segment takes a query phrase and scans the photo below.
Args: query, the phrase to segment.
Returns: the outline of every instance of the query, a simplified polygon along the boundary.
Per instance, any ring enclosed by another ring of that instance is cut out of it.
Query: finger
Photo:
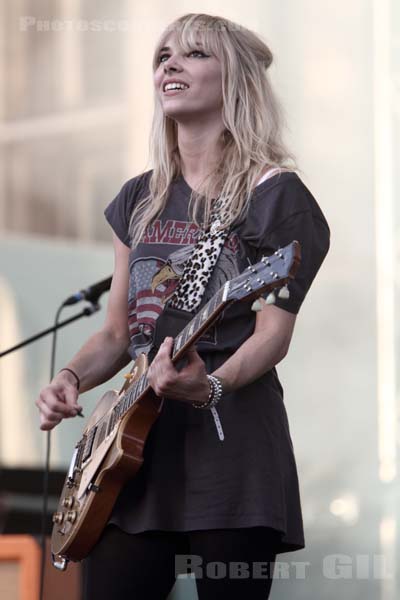
[[[41,422],[40,429],[44,431],[48,431],[52,429],[57,425],[58,425],[61,420],[55,421],[50,421],[44,418],[41,418]]]
[[[153,378],[162,376],[166,372],[176,373],[175,369],[170,356],[171,352],[172,338],[166,338],[161,344],[157,354],[153,360],[151,364],[150,375]]]
[[[44,401],[40,399],[37,404],[38,407],[41,415],[42,416],[46,419],[51,421],[52,420],[61,420],[65,416],[64,414],[52,409],[52,408],[47,405]]]
[[[52,412],[62,413],[61,414],[63,417],[70,416],[71,412],[71,407],[67,404],[65,396],[66,388],[62,388],[61,390],[55,391],[51,388],[47,388],[44,393],[40,394],[40,398],[44,404],[48,406]]]
[[[168,359],[171,355],[172,348],[173,344],[173,338],[169,337],[166,337],[160,346],[158,353],[158,356],[164,357],[168,357]]]
[[[195,346],[191,346],[187,351],[186,354],[188,362],[189,363],[196,363],[200,362],[204,364],[204,362],[200,356]]]
[[[44,430],[48,430],[53,428],[54,427],[61,421],[63,417],[62,416],[58,416],[54,414],[49,414],[41,411],[39,414],[40,418],[40,429]],[[48,411],[47,407],[46,408]]]
[[[64,393],[66,404],[69,408],[70,413],[75,417],[78,412],[82,412],[83,408],[78,403],[78,397],[79,395],[75,387],[65,389]]]

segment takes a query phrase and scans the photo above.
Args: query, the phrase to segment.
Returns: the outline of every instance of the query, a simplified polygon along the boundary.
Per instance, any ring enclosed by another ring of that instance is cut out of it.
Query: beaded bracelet
[[[60,373],[63,371],[67,371],[71,373],[76,379],[77,383],[77,388],[79,391],[80,387],[80,379],[78,376],[72,369],[68,368],[63,368],[58,372]]]
[[[197,403],[193,402],[192,406],[196,408],[202,408],[206,409],[214,407],[218,403],[222,396],[223,391],[222,386],[220,379],[212,375],[207,374],[207,378],[209,382],[210,386],[210,391],[208,399],[203,403]]]

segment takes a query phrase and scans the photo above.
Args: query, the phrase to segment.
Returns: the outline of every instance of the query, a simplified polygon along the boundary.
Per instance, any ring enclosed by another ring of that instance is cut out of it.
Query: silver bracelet
[[[222,386],[220,379],[212,375],[207,374],[207,378],[209,382],[210,386],[210,391],[208,399],[203,403],[197,403],[193,402],[192,406],[196,408],[203,408],[208,409],[214,407],[220,400],[222,396],[223,391]]]

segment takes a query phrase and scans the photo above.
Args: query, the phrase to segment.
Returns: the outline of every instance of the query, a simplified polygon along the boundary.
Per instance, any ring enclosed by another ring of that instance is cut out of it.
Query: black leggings
[[[88,558],[83,561],[83,600],[166,600],[179,573],[195,572],[199,600],[229,599],[233,600],[246,598],[265,600],[269,597],[276,554],[276,544],[279,538],[278,531],[265,527],[257,527],[237,529],[218,529],[183,532],[151,531],[134,534],[125,533],[115,525],[108,525]]]

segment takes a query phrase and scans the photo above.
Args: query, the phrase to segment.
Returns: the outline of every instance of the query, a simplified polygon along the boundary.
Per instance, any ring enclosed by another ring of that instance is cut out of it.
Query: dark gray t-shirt
[[[122,490],[110,520],[131,533],[149,530],[185,531],[202,529],[265,526],[274,528],[282,533],[278,553],[304,548],[304,536],[297,471],[281,384],[274,368],[251,384],[224,396],[217,407],[224,434],[224,441],[219,440],[212,414],[209,410],[199,410],[186,403],[170,399],[164,401],[162,410],[147,439],[144,451],[144,463],[138,473]],[[264,181],[255,188],[247,217],[232,228],[206,289],[204,302],[215,294],[224,283],[239,274],[250,264],[297,239],[301,245],[302,261],[294,281],[289,284],[290,300],[277,299],[276,306],[296,314],[329,248],[329,227],[317,203],[296,172],[283,172]],[[177,283],[199,233],[197,226],[188,219],[188,205],[191,190],[182,176],[172,183],[166,208],[157,220],[148,227],[141,243],[130,253],[129,264],[130,276],[128,306],[128,318],[131,341],[129,351],[133,358],[151,348],[156,321]],[[251,309],[252,302],[237,302],[227,308],[218,321],[198,342],[197,347],[209,373],[214,371],[254,332],[255,314]],[[135,202],[147,194],[151,170],[126,182],[117,196],[105,210],[105,216],[120,239],[130,247],[129,222]]]

